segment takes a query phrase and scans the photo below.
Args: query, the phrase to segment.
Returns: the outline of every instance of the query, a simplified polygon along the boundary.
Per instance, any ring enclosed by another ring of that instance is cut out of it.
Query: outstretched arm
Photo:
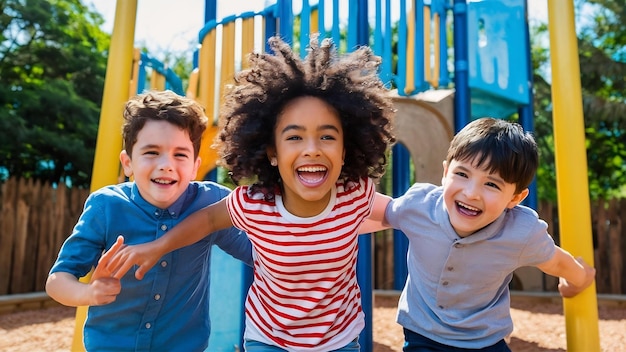
[[[370,215],[361,225],[359,229],[359,234],[363,234],[375,232],[383,230],[389,228],[389,226],[385,220],[385,211],[387,206],[392,199],[392,198],[386,195],[377,192],[373,200],[372,211]]]
[[[541,270],[545,273],[560,278],[560,282],[558,286],[559,291],[563,297],[569,298],[577,295],[593,283],[595,276],[596,270],[590,266],[581,258],[575,258],[568,252],[557,246],[555,254],[551,259],[537,266]]]
[[[78,278],[71,274],[66,272],[54,272],[48,278],[46,284],[46,291],[49,296],[61,304],[68,306],[91,306],[102,305],[114,302],[121,289],[120,280],[115,278],[111,277],[111,272],[106,271],[106,265],[111,258],[123,247],[123,239],[120,235],[115,243],[101,258],[95,270],[92,275],[89,283],[80,282]]]
[[[145,273],[152,268],[161,257],[167,253],[199,241],[207,235],[218,230],[224,229],[232,226],[226,203],[227,197],[217,202],[195,212],[171,229],[163,236],[153,241],[141,244],[133,245],[128,246],[119,251],[109,263],[107,270],[113,272],[115,278],[120,278],[135,265],[139,266],[135,272],[135,277],[140,280],[144,277]]]

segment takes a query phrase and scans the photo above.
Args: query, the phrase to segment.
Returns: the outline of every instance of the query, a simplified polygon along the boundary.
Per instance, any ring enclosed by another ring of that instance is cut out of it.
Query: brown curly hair
[[[346,180],[357,180],[364,177],[379,178],[384,173],[387,160],[386,153],[395,139],[391,131],[393,117],[395,113],[389,92],[378,76],[377,72],[381,59],[365,46],[339,57],[331,40],[326,38],[320,42],[315,34],[311,39],[306,58],[302,59],[294,53],[289,45],[276,36],[269,39],[269,45],[274,54],[264,53],[251,54],[249,58],[249,68],[238,73],[235,77],[235,84],[228,87],[220,114],[220,131],[214,145],[218,149],[221,159],[220,164],[230,171],[230,176],[237,185],[243,180],[253,180],[257,186],[272,189],[280,185],[280,176],[277,168],[271,166],[266,153],[267,147],[275,145],[274,129],[278,118],[287,103],[298,97],[311,96],[322,100],[337,110],[344,132],[345,161],[340,177]]]
[[[123,114],[124,120],[122,128],[122,133],[126,152],[131,158],[132,148],[137,140],[137,136],[140,131],[148,120],[165,121],[170,123],[184,130],[188,133],[194,148],[194,157],[197,157],[200,149],[202,135],[207,127],[208,119],[205,115],[203,107],[192,99],[177,94],[171,91],[148,91],[148,92],[134,96],[125,105]]]

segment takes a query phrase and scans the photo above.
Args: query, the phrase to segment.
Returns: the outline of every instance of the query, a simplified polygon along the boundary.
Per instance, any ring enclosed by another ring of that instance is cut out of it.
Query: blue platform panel
[[[527,39],[527,26],[525,0],[485,0],[481,1],[469,1],[468,6],[468,40],[469,82],[473,118],[488,116],[503,118],[517,112],[519,106],[528,104],[530,100],[530,74],[528,68],[529,51]]]
[[[247,291],[246,278],[246,270],[250,270],[240,261],[227,254],[217,246],[213,246],[211,256],[210,310],[211,330],[207,351],[214,352],[242,352],[241,340],[243,333],[243,316],[245,296]]]

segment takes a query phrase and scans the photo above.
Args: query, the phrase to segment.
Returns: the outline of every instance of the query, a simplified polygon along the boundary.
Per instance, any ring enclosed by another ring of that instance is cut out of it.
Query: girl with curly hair
[[[137,263],[136,277],[140,279],[164,254],[197,241],[215,230],[234,226],[247,232],[253,245],[254,279],[246,299],[246,326],[244,337],[246,351],[359,351],[358,337],[365,324],[356,272],[358,230],[366,219],[383,219],[384,208],[375,207],[376,199],[387,197],[374,191],[377,180],[384,172],[387,151],[395,140],[391,132],[394,110],[388,91],[377,75],[380,59],[366,46],[345,55],[338,55],[331,40],[312,38],[307,57],[303,60],[294,54],[290,46],[277,37],[268,40],[274,54],[253,54],[250,58],[250,68],[239,73],[226,95],[220,117],[221,130],[216,140],[222,163],[236,184],[247,183],[239,186],[224,200],[200,210],[153,242],[123,248],[108,265],[119,277]]]

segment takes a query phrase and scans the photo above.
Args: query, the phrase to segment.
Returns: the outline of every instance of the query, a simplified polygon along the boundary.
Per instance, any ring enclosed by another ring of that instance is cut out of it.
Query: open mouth
[[[476,216],[483,212],[479,209],[466,204],[458,201],[455,202],[458,212],[460,213],[467,216]]]
[[[297,173],[299,178],[303,183],[308,185],[313,186],[323,183],[326,178],[327,172],[327,168],[320,166],[315,166],[313,167],[302,167],[297,169]]]
[[[171,185],[177,183],[177,181],[175,180],[157,179],[152,179],[151,181],[158,184],[163,185]]]

